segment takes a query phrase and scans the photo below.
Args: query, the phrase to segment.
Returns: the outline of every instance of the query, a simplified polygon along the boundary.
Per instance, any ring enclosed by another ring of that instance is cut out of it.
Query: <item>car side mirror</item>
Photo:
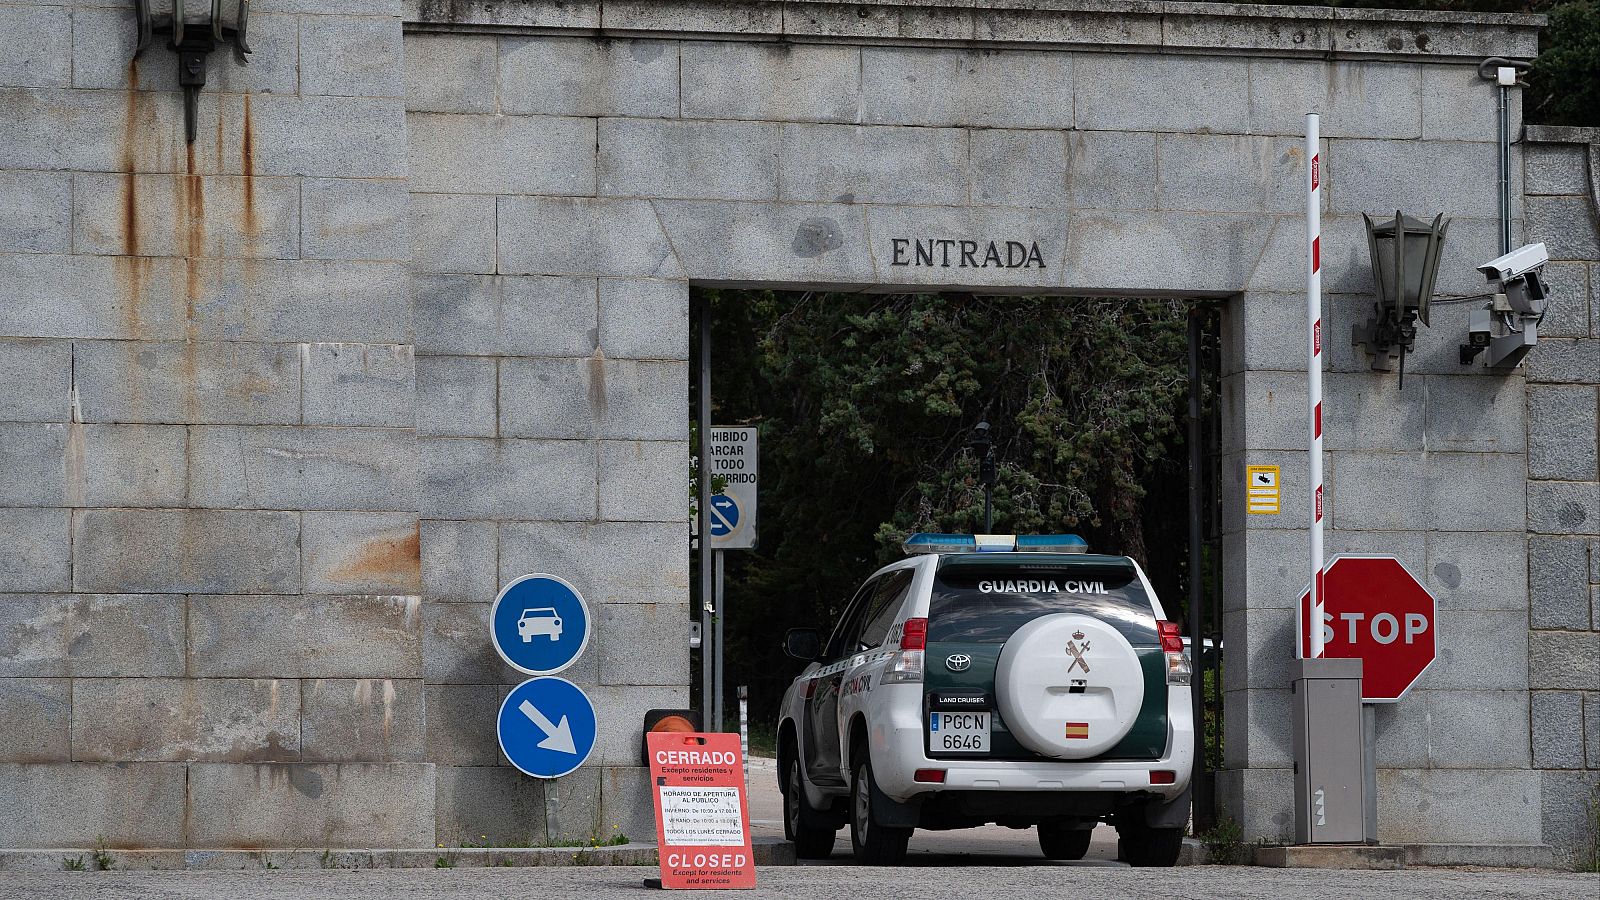
[[[810,662],[820,658],[822,651],[822,640],[820,634],[816,629],[808,628],[794,628],[787,631],[785,638],[784,650],[787,655],[803,662]]]

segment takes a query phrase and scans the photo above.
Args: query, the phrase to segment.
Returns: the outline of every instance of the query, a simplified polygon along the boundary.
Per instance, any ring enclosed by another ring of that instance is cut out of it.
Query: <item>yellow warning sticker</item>
[[[1251,514],[1279,514],[1281,510],[1281,488],[1280,467],[1273,465],[1252,465],[1246,467],[1246,496],[1247,512]]]

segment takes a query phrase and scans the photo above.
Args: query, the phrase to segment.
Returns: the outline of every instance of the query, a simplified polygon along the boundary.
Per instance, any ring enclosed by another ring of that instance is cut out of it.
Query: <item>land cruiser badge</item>
[[[1081,667],[1085,674],[1090,673],[1090,668],[1084,656],[1090,649],[1092,643],[1087,640],[1085,634],[1079,629],[1073,633],[1072,639],[1066,643],[1065,651],[1072,659],[1066,672],[1070,673],[1076,668]]]

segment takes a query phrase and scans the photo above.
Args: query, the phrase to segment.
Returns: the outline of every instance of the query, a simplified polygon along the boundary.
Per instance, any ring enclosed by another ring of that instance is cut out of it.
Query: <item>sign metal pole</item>
[[[1324,589],[1323,532],[1324,494],[1323,487],[1321,295],[1320,251],[1320,123],[1318,114],[1309,112],[1306,116],[1307,204],[1307,261],[1309,436],[1309,484],[1311,491],[1310,530],[1310,657],[1321,658],[1324,652],[1323,629]]]
[[[749,788],[749,773],[748,716],[748,686],[742,684],[736,688],[738,701],[741,756],[744,764],[744,776],[747,792]]]
[[[703,723],[710,722],[712,706],[712,656],[708,651],[713,640],[709,610],[712,600],[712,571],[709,552],[711,539],[710,507],[712,471],[711,447],[711,311],[709,299],[703,299],[700,308],[700,364],[698,416],[699,430],[699,507],[700,617],[702,638],[701,655],[701,714]]]
[[[724,690],[724,651],[723,642],[725,613],[724,600],[724,551],[718,549],[714,552],[714,628],[715,632],[714,649],[714,666],[712,731],[723,732]]]

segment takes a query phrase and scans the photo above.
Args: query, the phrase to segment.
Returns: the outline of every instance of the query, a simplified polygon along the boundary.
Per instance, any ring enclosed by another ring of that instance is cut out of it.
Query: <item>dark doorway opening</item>
[[[830,626],[854,588],[876,568],[901,556],[899,540],[910,531],[982,532],[985,500],[981,445],[974,446],[974,426],[987,421],[994,465],[993,530],[998,533],[1078,533],[1097,551],[1132,556],[1145,568],[1169,616],[1190,633],[1190,581],[1198,583],[1206,637],[1220,645],[1220,518],[1217,511],[1221,309],[1214,303],[1178,299],[984,296],[967,293],[838,293],[696,288],[692,298],[690,410],[694,422],[700,387],[700,316],[710,316],[712,425],[760,428],[760,535],[757,549],[725,551],[724,724],[736,729],[735,686],[748,685],[753,753],[771,747],[781,695],[802,666],[780,651],[786,628]],[[1191,339],[1197,351],[1200,565],[1197,579],[1190,574],[1189,421]],[[1195,678],[1205,704],[1206,772],[1221,763],[1220,654],[1210,653]],[[699,700],[700,654],[696,653],[692,683]],[[1197,786],[1209,810],[1209,793],[1196,766]]]

